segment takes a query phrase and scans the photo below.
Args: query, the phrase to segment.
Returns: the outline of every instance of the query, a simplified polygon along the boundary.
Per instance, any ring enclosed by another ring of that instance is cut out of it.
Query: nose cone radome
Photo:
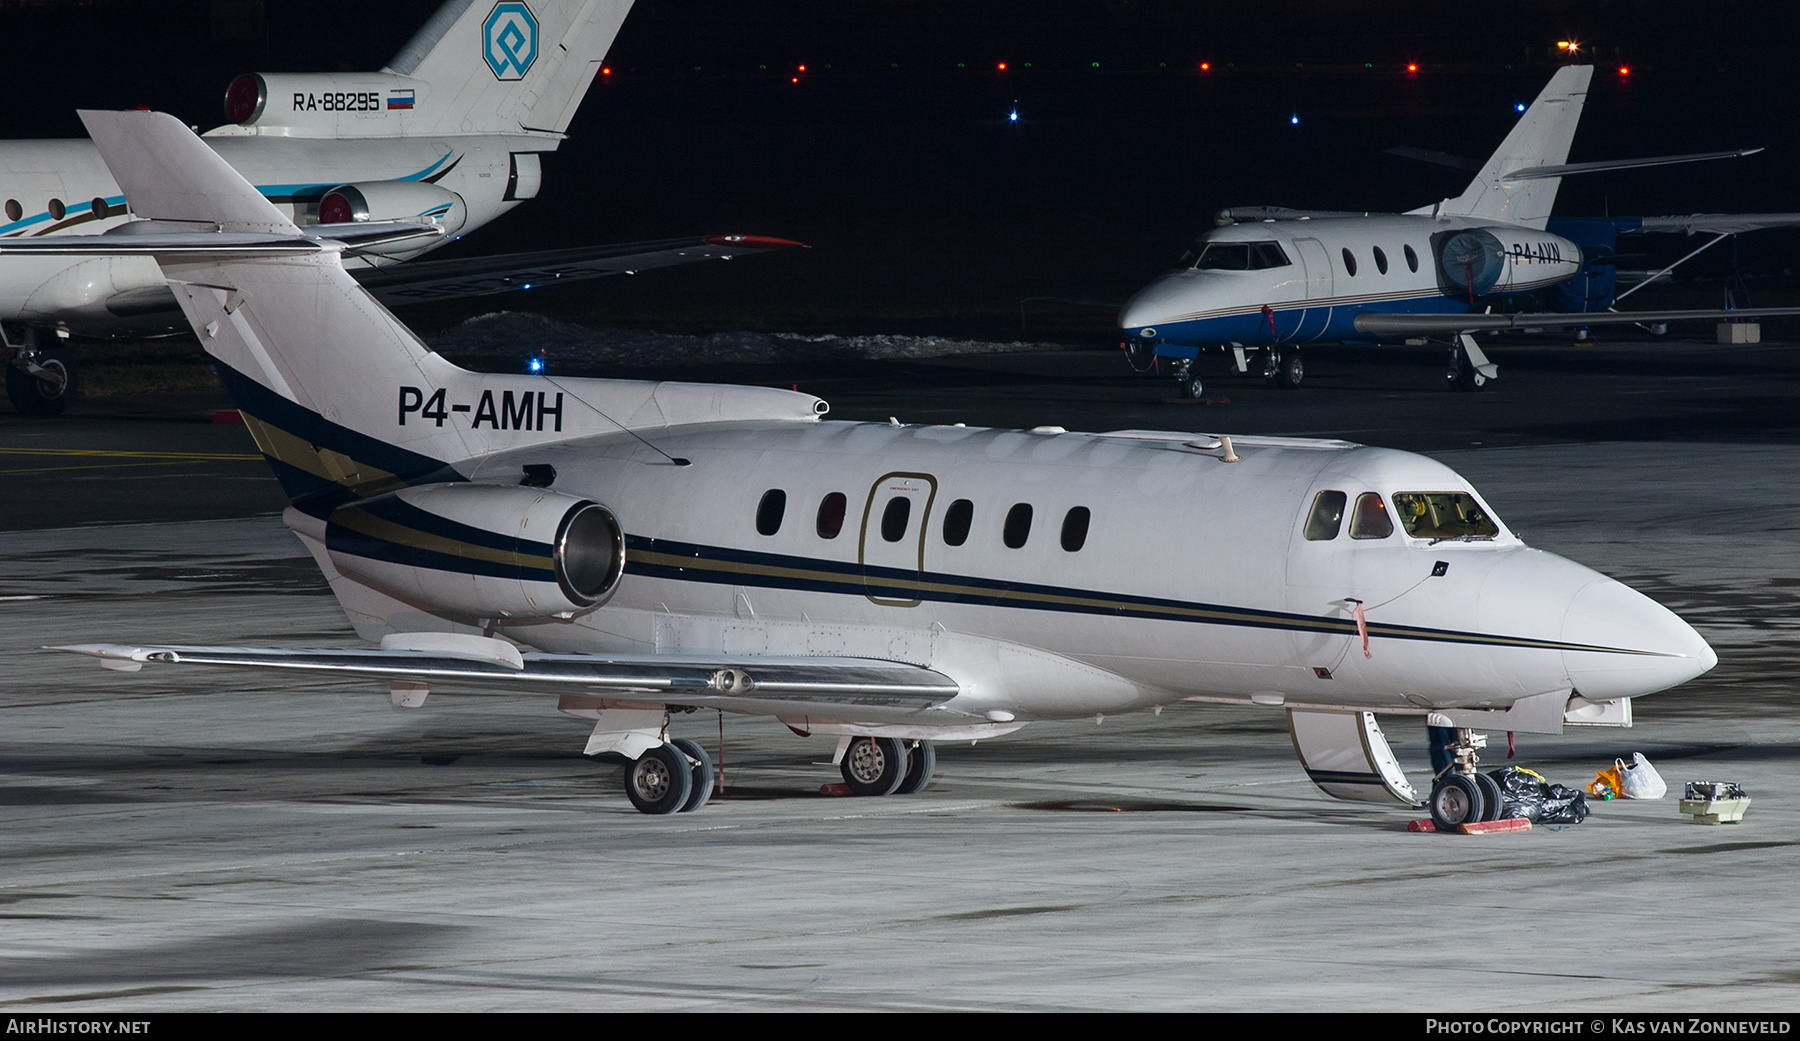
[[[1668,689],[1704,674],[1717,664],[1717,656],[1701,635],[1667,608],[1619,582],[1590,572],[1593,579],[1579,588],[1569,602],[1562,624],[1562,642],[1582,646],[1582,650],[1564,649],[1564,662],[1576,691],[1594,701],[1635,696]]]
[[[1184,312],[1183,299],[1187,294],[1187,279],[1179,272],[1160,276],[1129,299],[1120,311],[1118,322],[1120,329],[1128,335],[1139,335],[1148,330],[1147,338],[1155,338],[1155,328],[1176,319]]]

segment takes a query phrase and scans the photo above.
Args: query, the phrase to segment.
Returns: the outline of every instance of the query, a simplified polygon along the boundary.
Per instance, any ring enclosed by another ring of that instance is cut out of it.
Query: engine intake
[[[326,549],[338,569],[428,605],[479,618],[537,618],[563,615],[598,604],[619,585],[625,562],[624,535],[615,515],[602,504],[553,491],[518,486],[457,483],[408,488],[342,506],[332,513],[326,525]]]

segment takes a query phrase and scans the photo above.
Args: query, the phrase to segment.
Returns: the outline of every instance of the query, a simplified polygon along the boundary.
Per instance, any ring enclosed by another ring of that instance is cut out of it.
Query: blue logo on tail
[[[538,21],[524,2],[498,2],[483,24],[483,57],[498,80],[507,81],[522,79],[535,61],[538,54]]]

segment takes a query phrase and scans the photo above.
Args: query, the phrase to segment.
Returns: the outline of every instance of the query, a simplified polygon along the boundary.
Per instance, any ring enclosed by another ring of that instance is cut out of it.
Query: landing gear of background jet
[[[863,736],[853,739],[847,749],[841,763],[841,771],[846,783],[855,794],[861,796],[883,796],[895,793],[906,779],[909,772],[909,757],[904,744],[896,739]]]
[[[912,742],[908,750],[908,766],[904,777],[894,794],[906,795],[915,794],[923,789],[932,778],[935,768],[935,748],[931,741],[923,740]]]
[[[1204,388],[1201,378],[1193,372],[1194,361],[1189,358],[1175,362],[1174,375],[1180,397],[1188,399],[1198,399],[1202,397]]]
[[[1264,376],[1277,387],[1283,389],[1297,389],[1302,383],[1305,376],[1304,364],[1298,351],[1289,351],[1284,354],[1270,350],[1269,363]]]
[[[629,799],[640,812],[655,815],[670,814],[685,808],[692,791],[693,768],[686,756],[672,744],[666,743],[643,753],[637,760],[627,764],[625,771],[625,788]]]
[[[1463,392],[1477,391],[1497,375],[1497,366],[1490,362],[1471,336],[1465,333],[1460,335],[1457,345],[1451,348],[1450,364],[1446,376],[1451,390]]]
[[[674,739],[670,743],[692,763],[690,772],[691,782],[688,798],[680,808],[681,812],[693,811],[706,804],[714,793],[716,778],[715,768],[704,748],[696,742],[688,739]]]
[[[74,364],[63,358],[47,356],[28,339],[26,345],[18,348],[6,366],[6,388],[8,399],[20,415],[45,416],[61,414],[75,395],[76,381]]]

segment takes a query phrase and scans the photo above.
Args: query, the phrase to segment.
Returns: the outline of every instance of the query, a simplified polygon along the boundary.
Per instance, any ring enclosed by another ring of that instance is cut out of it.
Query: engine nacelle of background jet
[[[228,85],[223,102],[227,121],[258,132],[300,137],[350,137],[399,136],[426,102],[428,84],[407,77],[381,73],[252,73],[239,76]]]
[[[1439,269],[1446,286],[1457,293],[1476,297],[1494,293],[1520,292],[1567,280],[1582,270],[1582,250],[1574,242],[1555,234],[1518,227],[1496,226],[1444,234],[1438,249]]]
[[[326,225],[370,221],[406,220],[423,217],[430,218],[445,229],[446,235],[458,232],[467,220],[467,207],[461,196],[437,185],[416,181],[391,180],[343,184],[331,189],[320,198],[317,215],[318,224]],[[407,250],[417,250],[417,243],[407,245]]]
[[[365,579],[415,601],[475,618],[541,618],[566,615],[596,605],[616,587],[623,573],[625,554],[623,530],[612,512],[597,502],[543,489],[516,485],[449,483],[408,488],[338,507],[326,524],[326,546],[333,564],[342,572]]]

